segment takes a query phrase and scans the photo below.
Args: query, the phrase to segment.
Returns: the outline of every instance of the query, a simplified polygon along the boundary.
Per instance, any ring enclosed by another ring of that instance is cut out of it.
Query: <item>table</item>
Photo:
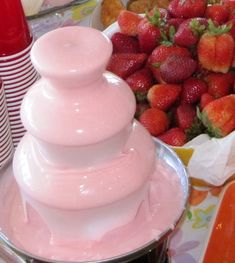
[[[185,216],[181,221],[176,230],[171,237],[169,247],[169,256],[172,263],[199,263],[203,253],[203,249],[205,248],[206,242],[207,237],[208,239],[210,223],[216,208],[219,201],[219,195],[223,187],[205,188],[207,187],[192,187],[190,196],[189,201],[189,205],[185,214]]]

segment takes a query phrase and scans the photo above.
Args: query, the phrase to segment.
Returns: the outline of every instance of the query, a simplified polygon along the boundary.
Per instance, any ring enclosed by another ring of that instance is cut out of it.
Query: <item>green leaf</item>
[[[189,210],[187,212],[187,218],[191,221],[193,216],[192,212]]]
[[[215,25],[211,19],[208,19],[208,33],[212,35],[221,35],[225,33],[227,33],[231,30],[232,26],[232,24],[227,24],[229,25],[224,24],[220,26],[215,26]]]
[[[135,92],[135,95],[137,103],[143,102],[147,101],[147,94],[145,93],[139,92]]]
[[[152,66],[156,68],[159,68],[161,66],[161,62],[154,62],[156,63],[152,63]]]
[[[169,28],[169,37],[171,42],[173,42],[176,31],[174,26],[171,25]]]
[[[161,15],[160,11],[156,8],[155,9],[154,7],[153,14],[151,17],[147,11],[145,14],[149,22],[155,26],[158,27],[161,25]]]
[[[186,136],[187,136],[187,140],[189,141],[201,134],[206,132],[206,129],[201,120],[197,117],[195,117],[194,121],[191,127],[185,130]]]
[[[190,29],[192,30],[194,34],[198,36],[198,35],[202,35],[205,31],[206,30],[206,26],[202,24],[195,18],[191,20],[189,24]]]
[[[162,39],[161,44],[167,46],[172,46],[173,44],[174,43],[170,40],[168,38],[165,32],[161,31],[160,34],[161,32],[161,37]]]

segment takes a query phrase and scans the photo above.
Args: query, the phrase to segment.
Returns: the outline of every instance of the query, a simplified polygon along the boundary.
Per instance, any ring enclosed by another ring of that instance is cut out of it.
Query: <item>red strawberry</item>
[[[205,106],[201,114],[201,119],[203,123],[207,128],[209,133],[213,136],[218,138],[223,137],[227,135],[231,132],[235,130],[235,94],[231,94],[231,95],[226,96],[216,99]]]
[[[233,57],[233,58],[231,66],[233,68],[235,68],[235,51]]]
[[[143,66],[147,58],[147,55],[142,53],[137,54],[131,53],[117,53],[112,55],[107,67],[107,70],[110,71],[115,74],[124,79],[131,75],[132,74]]]
[[[174,54],[176,55],[180,55],[188,57],[191,57],[191,54],[187,48],[181,47],[174,45],[159,45],[159,46],[155,48],[150,56],[149,55],[148,61],[148,65],[152,71],[156,79],[157,80],[161,83],[165,82],[161,79],[160,73],[160,66],[168,57],[169,56]]]
[[[160,109],[165,111],[169,109],[174,103],[177,99],[178,98],[181,91],[181,87],[180,85],[166,84],[158,84],[153,86],[152,86],[148,92],[147,97],[148,100],[151,106],[152,107]]]
[[[228,27],[223,26],[219,27],[215,27],[212,21],[209,19],[209,32],[204,33],[201,37],[197,46],[198,50],[198,57],[199,61],[204,68],[211,71],[224,73],[228,72],[233,60],[234,49],[235,45],[234,41],[230,34],[226,33],[231,29]]]
[[[207,1],[205,0],[173,0],[169,3],[168,8],[168,10],[170,14],[174,17],[192,18],[195,17],[203,17],[206,9],[207,3]]]
[[[182,104],[178,106],[176,110],[176,121],[179,127],[184,130],[191,128],[195,120],[196,114],[196,108],[193,106],[189,104]]]
[[[208,93],[204,93],[204,95],[203,93],[200,99],[200,108],[201,110],[204,109],[205,106],[209,103],[214,100],[214,97]]]
[[[178,30],[178,29],[180,25],[184,20],[183,18],[171,18],[167,21],[167,25],[166,25],[168,29],[171,25],[172,26],[176,29],[174,30]]]
[[[188,47],[189,47],[196,44],[198,42],[199,38],[199,37],[205,30],[207,26],[207,20],[203,18],[194,18],[192,19],[188,19],[183,21],[180,25],[174,37],[174,43],[181,46]]]
[[[229,20],[235,19],[235,7],[234,9],[230,9],[230,13]]]
[[[118,33],[114,33],[114,34],[111,38],[111,39],[113,46],[113,53],[138,53],[140,52],[139,43],[137,39],[137,38],[123,34],[124,33],[116,32]]]
[[[183,84],[181,99],[182,102],[185,103],[189,104],[193,104],[199,101],[203,93],[207,92],[208,87],[207,86],[205,82],[197,78],[193,77],[187,79]]]
[[[159,139],[168,144],[172,146],[183,146],[187,141],[186,135],[183,130],[177,127],[176,127],[168,130],[164,133],[158,136],[158,140]]]
[[[159,42],[161,37],[161,33],[160,28],[162,18],[160,13],[159,10],[155,10],[154,15],[152,16],[146,15],[146,17],[139,23],[138,28],[138,38],[140,46],[141,51],[145,53],[151,53],[155,47],[156,47]]]
[[[167,114],[163,111],[160,110],[156,108],[152,108],[145,110],[141,115],[139,119],[140,123],[149,131],[151,135],[156,136],[164,132],[168,129],[169,125],[169,120]]]
[[[139,92],[144,93],[148,91],[151,86],[152,86],[154,81],[152,73],[149,68],[144,68],[137,71],[131,75],[126,79],[126,81],[129,85],[133,92]]]
[[[229,72],[224,74],[220,73],[210,73],[206,78],[206,79],[208,86],[208,93],[212,95],[215,98],[219,98],[230,94],[232,91],[235,75],[235,73],[233,72]]]
[[[139,23],[143,18],[137,14],[133,12],[125,10],[122,10],[119,14],[117,21],[120,28],[120,31],[124,34],[131,36],[137,36],[137,28]]]
[[[235,9],[235,1],[233,0],[222,0],[223,5],[224,5],[229,8],[231,9]]]
[[[207,19],[211,19],[214,22],[220,25],[226,23],[228,21],[230,13],[229,9],[224,5],[219,4],[216,4],[212,5],[208,5],[205,12],[205,16]]]
[[[197,62],[191,58],[183,56],[177,55],[171,55],[161,64],[160,69],[160,73],[161,77],[165,82],[170,83],[179,83],[185,80],[191,76],[195,71],[197,67]]]

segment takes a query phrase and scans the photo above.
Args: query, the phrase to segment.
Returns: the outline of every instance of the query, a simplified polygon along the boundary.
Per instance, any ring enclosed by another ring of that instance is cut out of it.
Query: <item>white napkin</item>
[[[198,136],[184,146],[187,147],[191,147],[195,150],[188,164],[188,171],[190,176],[199,179],[201,179],[207,182],[216,186],[220,186],[235,173],[235,131],[225,137],[220,139],[214,138],[210,138],[208,135],[204,134]]]

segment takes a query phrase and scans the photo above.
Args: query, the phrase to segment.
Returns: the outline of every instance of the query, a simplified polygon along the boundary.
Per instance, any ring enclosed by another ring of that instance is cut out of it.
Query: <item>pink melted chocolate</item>
[[[0,204],[1,211],[6,211],[4,217],[4,222],[1,222],[2,230],[8,237],[10,241],[18,247],[36,256],[54,260],[71,261],[81,261],[98,260],[118,256],[126,253],[145,245],[152,240],[158,240],[162,233],[174,227],[175,220],[179,217],[183,209],[183,189],[179,178],[176,173],[161,160],[157,160],[155,173],[151,176],[149,194],[148,199],[143,202],[135,218],[132,222],[107,233],[101,240],[95,241],[87,241],[83,240],[74,242],[70,240],[63,240],[59,243],[55,243],[49,230],[38,214],[31,208],[27,206],[29,219],[25,218],[24,208],[20,195],[19,190],[12,176],[12,171],[11,166],[2,176],[2,180],[0,186],[2,201]],[[11,195],[7,194],[11,191]]]

